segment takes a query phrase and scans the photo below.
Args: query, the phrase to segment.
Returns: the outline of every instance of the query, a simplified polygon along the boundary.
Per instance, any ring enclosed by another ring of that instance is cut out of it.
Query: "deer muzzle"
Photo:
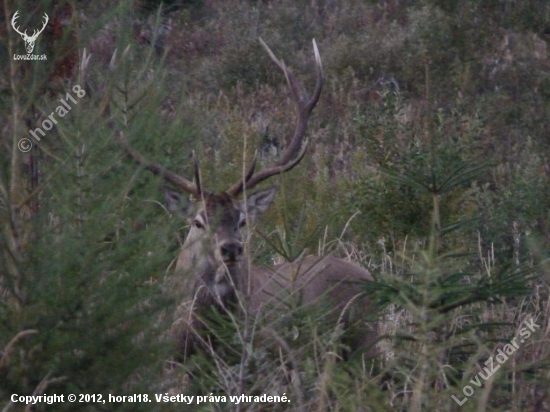
[[[228,241],[220,244],[220,254],[224,264],[228,265],[232,265],[237,263],[241,261],[243,256],[243,247],[241,242],[235,241]]]

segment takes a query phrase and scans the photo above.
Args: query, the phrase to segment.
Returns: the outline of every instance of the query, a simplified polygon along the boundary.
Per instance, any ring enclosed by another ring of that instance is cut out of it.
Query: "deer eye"
[[[195,219],[194,222],[194,226],[199,229],[204,229],[204,225],[197,219]]]
[[[246,220],[241,220],[243,221],[240,221],[238,226],[240,227],[238,228],[243,228],[246,224]]]

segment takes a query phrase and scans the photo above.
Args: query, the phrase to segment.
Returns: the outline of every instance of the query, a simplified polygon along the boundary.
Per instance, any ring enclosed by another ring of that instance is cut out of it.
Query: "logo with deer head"
[[[42,28],[39,30],[35,30],[31,36],[27,35],[27,29],[22,33],[16,25],[16,21],[18,17],[18,12],[17,10],[12,19],[11,23],[14,30],[21,36],[25,43],[25,47],[27,52],[27,54],[31,54],[33,51],[37,37],[40,35],[45,28],[49,20],[48,14],[44,13],[44,20]]]

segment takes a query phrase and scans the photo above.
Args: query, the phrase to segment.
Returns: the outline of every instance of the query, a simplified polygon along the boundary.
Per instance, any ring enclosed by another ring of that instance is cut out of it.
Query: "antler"
[[[313,45],[316,65],[317,79],[315,88],[311,98],[303,97],[301,91],[303,87],[283,61],[279,60],[264,42],[260,39],[261,44],[275,63],[284,73],[291,90],[292,96],[295,102],[298,119],[291,142],[284,152],[280,159],[268,167],[254,174],[257,159],[255,155],[249,168],[243,177],[226,192],[232,196],[238,196],[245,188],[249,189],[272,176],[283,173],[293,168],[303,159],[308,145],[307,140],[301,145],[307,129],[309,117],[319,99],[324,82],[324,78],[321,59],[316,42],[313,39]],[[201,184],[198,161],[193,151],[193,155],[195,174],[195,183],[194,183],[158,164],[149,161],[129,144],[121,132],[116,132],[115,137],[119,145],[131,159],[153,173],[162,177],[168,182],[198,198],[203,194],[210,193],[202,189]]]
[[[22,33],[16,25],[16,21],[19,16],[18,15],[18,11],[16,11],[16,12],[12,18],[12,21],[11,21],[13,29],[19,34],[23,37],[28,39],[32,41],[36,39],[39,34],[44,30],[49,20],[49,17],[45,12],[43,17],[45,20],[43,24],[43,27],[39,30],[34,30],[33,34],[32,36],[28,36],[26,32],[27,30],[26,31]]]
[[[306,132],[310,114],[317,103],[321,94],[324,78],[321,59],[316,42],[313,39],[313,45],[315,58],[317,77],[316,85],[311,98],[301,96],[301,92],[304,88],[283,61],[278,59],[262,39],[260,39],[261,44],[266,50],[270,57],[274,62],[283,72],[291,89],[291,93],[296,105],[297,122],[292,139],[290,143],[279,160],[272,165],[254,174],[254,170],[256,162],[255,156],[250,168],[242,179],[241,179],[226,192],[234,197],[242,192],[244,188],[249,189],[272,176],[283,173],[293,168],[301,161],[305,154],[308,145],[307,138],[302,147],[302,142]]]
[[[27,36],[26,31],[26,29],[24,33],[23,33],[20,31],[18,27],[16,27],[16,20],[19,16],[18,15],[18,11],[16,11],[12,18],[12,21],[11,21],[13,29],[19,34],[26,37]]]
[[[36,39],[36,38],[45,28],[49,20],[49,18],[47,14],[45,12],[43,17],[44,19],[43,27],[39,30],[35,30],[31,38]]]
[[[196,183],[191,182],[185,178],[177,174],[158,164],[153,163],[149,161],[142,155],[129,145],[122,132],[117,132],[115,135],[116,140],[121,147],[131,159],[153,173],[162,177],[168,182],[184,191],[189,193],[195,197],[200,198],[203,192],[200,181],[200,174],[198,161],[193,150],[193,157]]]

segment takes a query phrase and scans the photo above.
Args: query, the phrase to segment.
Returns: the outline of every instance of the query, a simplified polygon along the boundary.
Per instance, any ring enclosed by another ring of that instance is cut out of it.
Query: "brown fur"
[[[349,344],[352,350],[368,349],[375,340],[376,335],[365,322],[365,316],[368,312],[370,304],[364,293],[366,282],[372,280],[370,273],[357,265],[331,257],[308,256],[291,263],[286,263],[268,268],[261,268],[250,265],[248,256],[227,266],[217,259],[220,255],[211,249],[226,242],[242,242],[239,226],[239,216],[248,210],[249,215],[257,216],[257,207],[265,211],[273,196],[266,200],[267,205],[256,205],[252,202],[240,203],[225,194],[221,196],[211,196],[206,200],[204,209],[199,208],[197,216],[202,213],[209,217],[211,227],[202,234],[195,227],[191,230],[178,259],[177,269],[183,275],[193,275],[193,281],[183,302],[176,312],[172,333],[177,343],[179,353],[188,356],[210,339],[204,319],[213,309],[221,313],[231,312],[236,314],[238,305],[238,295],[243,297],[242,305],[252,319],[263,318],[270,322],[280,319],[286,315],[291,307],[306,305],[312,308],[329,308],[330,317],[335,327],[339,321],[347,329],[354,329]]]

